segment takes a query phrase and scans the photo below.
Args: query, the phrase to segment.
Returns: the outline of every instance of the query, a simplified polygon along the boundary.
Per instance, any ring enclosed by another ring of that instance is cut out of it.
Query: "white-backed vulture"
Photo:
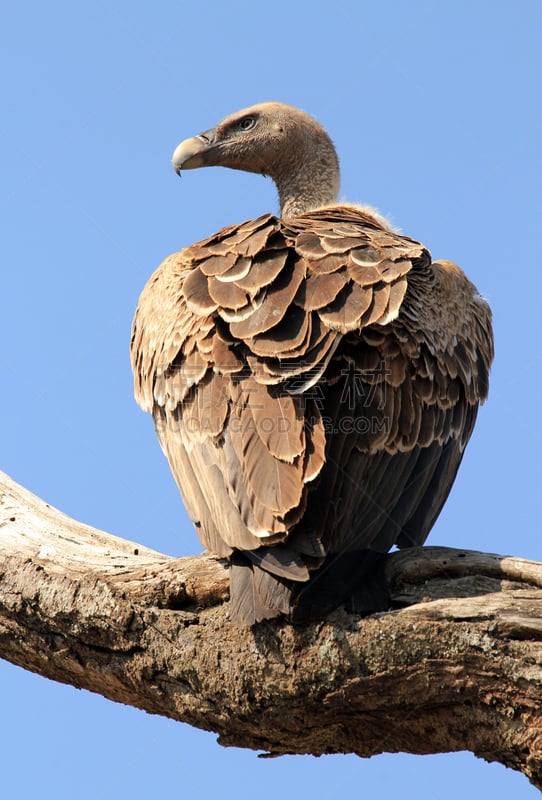
[[[284,614],[294,621],[322,615],[339,604],[363,613],[387,604],[379,573],[382,556],[391,548],[423,544],[447,497],[475,423],[478,406],[486,398],[493,347],[490,307],[460,269],[450,261],[435,261],[421,244],[397,233],[372,209],[338,202],[339,168],[335,149],[326,132],[312,117],[291,106],[273,102],[260,104],[233,114],[211,129],[179,144],[172,159],[176,171],[216,165],[269,175],[277,186],[282,212],[230,226],[166,259],[150,279],[141,295],[134,322],[131,350],[136,399],[143,409],[152,413],[159,438],[191,518],[206,549],[231,562],[231,620],[247,624]]]

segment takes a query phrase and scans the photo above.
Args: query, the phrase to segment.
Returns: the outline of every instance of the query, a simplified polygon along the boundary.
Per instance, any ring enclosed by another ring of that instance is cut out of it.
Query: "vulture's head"
[[[213,128],[184,141],[176,148],[172,159],[174,168],[179,175],[184,170],[207,166],[223,166],[270,176],[277,185],[283,216],[289,216],[336,202],[339,188],[339,166],[335,149],[327,133],[313,117],[294,107],[276,102],[266,102],[237,112],[225,118]]]

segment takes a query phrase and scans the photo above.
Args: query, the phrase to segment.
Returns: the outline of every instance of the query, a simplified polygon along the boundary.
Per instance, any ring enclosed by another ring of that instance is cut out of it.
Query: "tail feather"
[[[261,547],[257,550],[247,551],[246,555],[253,564],[259,566],[268,573],[295,581],[299,581],[303,582],[308,581],[310,576],[309,571],[305,563],[300,554],[288,546],[282,544],[275,546]]]
[[[230,586],[230,620],[241,625],[252,625],[263,620],[285,615],[293,622],[300,623],[321,618],[342,605],[350,612],[364,615],[389,609],[389,594],[384,572],[385,555],[372,551],[365,550],[337,555],[330,555],[323,566],[311,573],[310,580],[303,582],[292,580],[271,573],[259,566],[262,560],[253,558],[253,553],[236,551],[231,555]]]
[[[282,614],[288,615],[291,606],[292,582],[272,574],[254,564],[242,553],[235,551],[232,555],[230,561],[230,618],[232,622],[242,625],[252,625],[258,622],[276,617]]]

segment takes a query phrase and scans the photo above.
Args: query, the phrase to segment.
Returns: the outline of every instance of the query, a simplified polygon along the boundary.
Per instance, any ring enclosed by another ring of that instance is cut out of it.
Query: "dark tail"
[[[242,625],[252,625],[263,620],[289,614],[291,603],[293,581],[272,574],[251,561],[248,555],[235,550],[230,559],[230,618],[232,622]]]
[[[363,551],[329,556],[323,565],[309,575],[299,570],[295,580],[272,573],[258,564],[267,562],[261,559],[261,550],[255,558],[255,553],[234,551],[231,557],[230,590],[230,620],[236,624],[251,625],[261,621],[283,615],[295,623],[301,623],[311,620],[321,619],[336,608],[344,606],[348,612],[364,615],[389,609],[389,594],[384,572],[385,555],[371,551]],[[292,571],[284,569],[285,573],[292,575]],[[276,553],[280,546],[273,549]]]

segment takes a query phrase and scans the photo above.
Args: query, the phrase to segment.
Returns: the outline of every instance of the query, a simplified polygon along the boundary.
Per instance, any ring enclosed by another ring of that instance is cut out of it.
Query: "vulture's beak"
[[[180,175],[181,170],[192,169],[204,166],[211,165],[211,154],[213,153],[216,136],[216,132],[213,128],[196,136],[185,140],[178,145],[174,152],[172,159],[172,165],[178,175]]]

